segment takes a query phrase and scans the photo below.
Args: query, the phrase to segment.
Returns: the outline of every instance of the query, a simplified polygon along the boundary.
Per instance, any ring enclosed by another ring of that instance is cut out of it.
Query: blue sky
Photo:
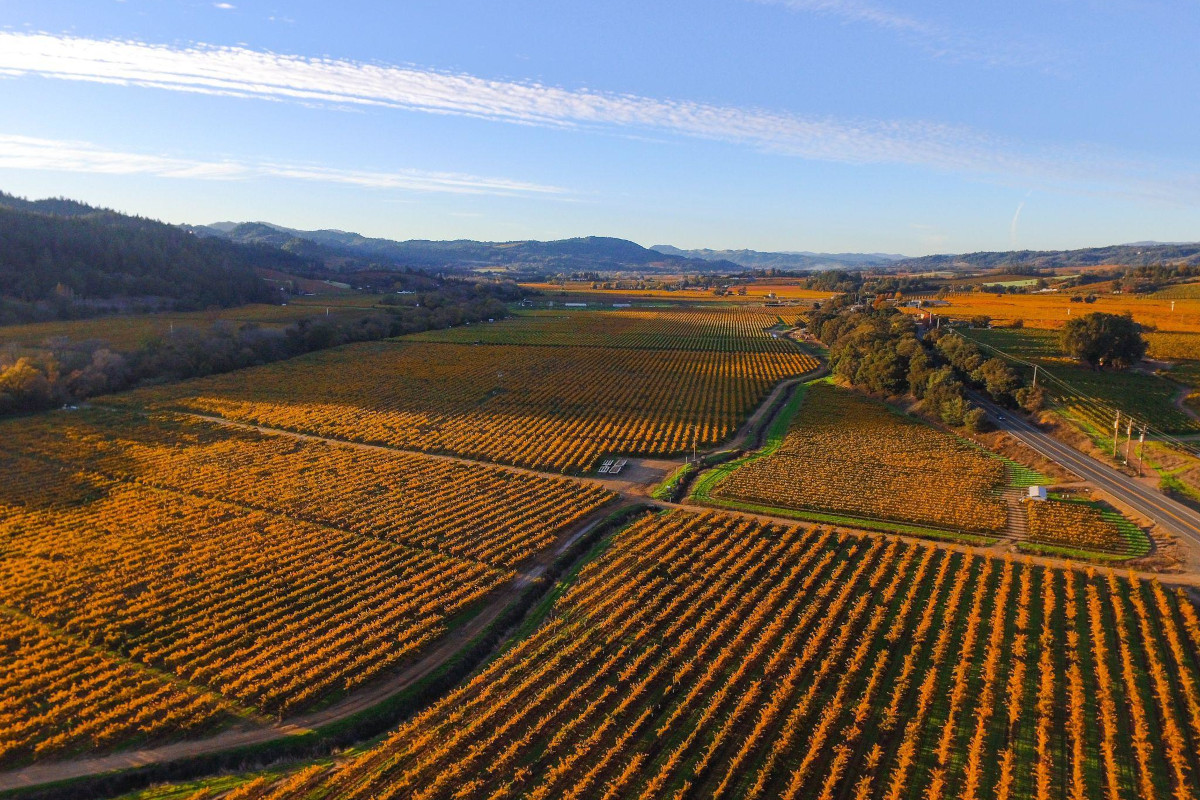
[[[717,0],[621,2],[223,2],[3,0],[0,4],[0,189],[27,196],[64,195],[174,222],[262,219],[298,227],[334,227],[394,238],[551,238],[595,234],[690,247],[925,253],[1020,248],[1066,248],[1145,240],[1200,240],[1200,66],[1193,55],[1200,5],[1193,2],[1050,0],[945,4],[907,0]]]

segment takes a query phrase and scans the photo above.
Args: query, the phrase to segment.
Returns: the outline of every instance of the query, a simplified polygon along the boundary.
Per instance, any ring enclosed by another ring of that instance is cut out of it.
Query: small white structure
[[[1042,486],[1030,486],[1028,489],[1027,496],[1029,500],[1045,501],[1047,497],[1046,487]]]
[[[562,305],[568,308],[586,308],[588,303],[577,302],[567,302]]]

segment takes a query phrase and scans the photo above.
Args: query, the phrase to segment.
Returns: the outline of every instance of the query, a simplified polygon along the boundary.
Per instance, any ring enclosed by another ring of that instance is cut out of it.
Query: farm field
[[[1173,361],[1184,360],[1200,361],[1200,334],[1190,333],[1168,333],[1151,331],[1144,334],[1148,347],[1147,355],[1151,358]]]
[[[1108,553],[1118,556],[1141,555],[1150,549],[1143,534],[1114,511],[1104,508],[1096,503],[1076,498],[1052,497],[1044,501],[1026,501],[1029,529],[1029,540],[1035,550],[1040,545],[1062,548],[1071,553]]]
[[[591,281],[568,281],[564,283],[525,283],[521,286],[543,292],[552,297],[564,292],[568,295],[584,294],[602,298],[618,299],[624,297],[645,299],[649,298],[693,302],[720,302],[763,303],[773,292],[776,299],[805,300],[822,300],[835,296],[835,292],[805,289],[795,285],[776,281],[760,281],[750,284],[745,295],[735,295],[722,296],[714,294],[712,290],[694,288],[675,290],[653,289],[596,289]]]
[[[964,293],[947,296],[948,305],[930,308],[936,315],[968,319],[977,315],[986,315],[1004,326],[1019,318],[1029,328],[1054,329],[1062,327],[1070,315],[1077,316],[1096,311],[1117,314],[1130,312],[1136,321],[1162,332],[1200,333],[1200,299],[1176,299],[1174,312],[1171,299],[1151,296],[1112,294],[1098,294],[1094,303],[1070,302],[1071,295],[1063,293],[1041,294],[1016,294]],[[921,313],[927,309],[903,308],[906,313]]]
[[[296,299],[313,301],[310,305],[294,302],[286,306],[280,305],[256,304],[210,311],[186,312],[168,312],[138,315],[110,316],[79,320],[59,321],[0,326],[0,347],[15,345],[26,347],[42,346],[47,340],[64,339],[74,342],[97,340],[105,341],[118,352],[135,349],[148,339],[165,334],[173,327],[207,328],[220,320],[234,325],[255,324],[264,327],[282,327],[301,319],[323,314],[328,306],[332,316],[341,313],[356,313],[374,299],[313,297]]]
[[[795,352],[798,348],[793,340],[769,334],[768,329],[784,324],[779,315],[748,309],[724,310],[691,309],[683,310],[561,311],[531,311],[500,322],[429,331],[409,336],[410,340],[468,344],[518,344],[710,351],[715,352]]]
[[[603,505],[612,495],[589,485],[409,454],[365,451],[163,416],[149,419],[126,413],[85,409],[9,421],[0,426],[0,754],[0,766],[184,736],[240,720],[253,722],[303,711],[368,683],[416,656],[491,592],[512,579],[518,565],[550,544],[561,531]]]
[[[1082,420],[1100,434],[1111,437],[1113,408],[1121,409],[1124,416],[1129,414],[1163,432],[1177,434],[1200,432],[1200,421],[1177,408],[1174,401],[1180,389],[1180,384],[1161,376],[1134,370],[1092,370],[1060,355],[1055,332],[1028,329],[995,328],[965,330],[961,332],[966,338],[997,348],[1008,354],[1036,363],[1069,385],[1072,389],[1044,379],[1040,383],[1068,413]],[[1029,374],[1031,369],[1017,365]]]
[[[587,565],[534,634],[512,647],[470,681],[361,755],[241,785],[238,800],[494,797],[796,797],[1128,797],[1193,797],[1200,765],[1199,622],[1194,607],[1155,583],[1040,566],[917,544],[752,522],[716,513],[647,515],[617,536],[602,556]]]
[[[664,455],[716,444],[727,438],[779,380],[815,369],[818,359],[796,349],[774,353],[754,353],[494,345],[485,347],[427,342],[389,341],[351,345],[234,373],[115,396],[105,401],[160,410],[180,409],[336,438],[431,452],[443,452],[514,465],[566,472],[586,470],[605,454]]]
[[[1153,293],[1151,296],[1156,299],[1200,299],[1200,282],[1190,282],[1170,286]]]
[[[744,502],[762,506],[835,513],[875,520],[915,523],[956,531],[996,533],[1006,530],[1007,506],[998,492],[1008,484],[1004,462],[961,440],[890,409],[883,403],[823,381],[809,385],[786,436],[774,451],[747,461],[710,490],[714,501]]]

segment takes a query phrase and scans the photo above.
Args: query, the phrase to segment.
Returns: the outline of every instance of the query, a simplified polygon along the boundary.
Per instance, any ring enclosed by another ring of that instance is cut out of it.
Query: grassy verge
[[[1019,551],[1032,554],[1061,557],[1084,561],[1111,562],[1125,561],[1134,556],[1119,554],[1107,553],[1099,551],[1083,550],[1062,546],[1058,546],[1025,541],[1017,544]]]
[[[676,469],[661,483],[652,490],[651,497],[660,501],[675,502],[680,498],[688,478],[697,471],[696,463],[689,462]]]
[[[980,546],[988,546],[996,543],[999,538],[982,535],[931,528],[899,522],[882,521],[815,511],[766,506],[723,499],[705,499],[704,503],[711,506],[813,522],[887,533],[891,533]]]

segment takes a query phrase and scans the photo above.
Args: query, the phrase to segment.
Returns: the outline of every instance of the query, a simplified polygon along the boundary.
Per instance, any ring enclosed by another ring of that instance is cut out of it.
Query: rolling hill
[[[88,316],[109,311],[160,309],[195,310],[215,306],[224,307],[272,299],[272,289],[255,273],[258,268],[292,272],[308,269],[311,262],[273,247],[194,236],[174,226],[64,199],[27,200],[0,193],[0,321],[9,322]]]

